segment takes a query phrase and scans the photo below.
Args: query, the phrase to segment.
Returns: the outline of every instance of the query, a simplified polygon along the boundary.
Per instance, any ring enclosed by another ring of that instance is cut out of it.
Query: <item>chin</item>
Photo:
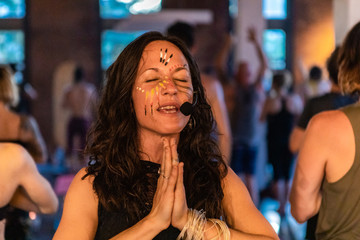
[[[184,128],[185,126],[170,127],[169,125],[169,127],[165,127],[160,130],[159,132],[164,135],[173,135],[180,134],[180,133]]]

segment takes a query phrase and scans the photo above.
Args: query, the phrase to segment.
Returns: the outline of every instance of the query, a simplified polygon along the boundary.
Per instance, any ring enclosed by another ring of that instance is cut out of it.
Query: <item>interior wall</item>
[[[97,1],[80,0],[65,0],[59,1],[37,0],[35,1],[27,1],[26,52],[26,77],[38,92],[38,98],[32,102],[32,113],[39,123],[40,129],[50,150],[54,147],[54,138],[53,134],[54,122],[52,112],[54,102],[53,99],[53,81],[55,70],[59,65],[66,61],[73,61],[80,64],[84,67],[86,77],[88,81],[96,83],[99,82],[100,70],[100,38],[98,14],[98,5]]]
[[[293,7],[293,31],[294,35],[293,52],[293,67],[296,80],[301,81],[298,65],[301,60],[307,69],[313,65],[317,65],[323,68],[326,74],[325,64],[327,59],[335,47],[335,43],[334,22],[332,1],[326,0],[319,0],[315,1],[311,0],[295,0]]]
[[[249,62],[253,69],[256,69],[259,65],[256,54],[253,44],[248,41],[248,30],[250,27],[254,27],[260,44],[262,44],[262,34],[265,24],[265,22],[262,16],[262,0],[254,0],[250,1],[246,0],[238,0],[238,8],[239,10],[238,17],[235,24],[235,43],[237,47],[235,57],[235,64],[241,61],[245,61]]]
[[[335,27],[335,38],[336,44],[341,44],[346,34],[351,28],[354,25],[360,20],[360,16],[359,12],[360,6],[360,1],[358,0],[333,0],[334,15]]]

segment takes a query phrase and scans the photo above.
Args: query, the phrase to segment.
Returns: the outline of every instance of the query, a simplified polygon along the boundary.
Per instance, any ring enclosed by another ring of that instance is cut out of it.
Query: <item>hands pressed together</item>
[[[174,139],[165,139],[164,137],[163,142],[164,146],[162,164],[161,162],[160,174],[157,185],[157,189],[154,196],[152,209],[147,218],[153,219],[153,221],[164,229],[168,228],[170,224],[181,231],[187,221],[188,209],[183,181],[184,162],[179,163],[177,151],[177,145]]]

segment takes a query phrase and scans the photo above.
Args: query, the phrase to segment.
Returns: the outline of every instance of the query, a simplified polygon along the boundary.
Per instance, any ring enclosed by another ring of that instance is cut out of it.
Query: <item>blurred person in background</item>
[[[280,203],[278,211],[281,217],[285,216],[285,207],[288,200],[289,188],[290,180],[292,176],[291,169],[294,160],[294,156],[289,147],[289,138],[294,125],[296,116],[300,115],[303,108],[301,97],[295,93],[291,93],[292,81],[292,77],[290,71],[285,70],[275,72],[273,76],[272,85],[265,102],[260,119],[267,122],[267,140],[268,160],[271,164],[273,168],[273,184],[272,191],[275,196],[275,199]]]
[[[8,142],[17,143],[23,146],[28,151],[32,158],[37,163],[45,163],[48,157],[46,146],[36,121],[31,115],[19,114],[11,110],[11,106],[16,106],[19,98],[18,88],[14,80],[13,74],[11,70],[8,66],[2,65],[0,67],[0,142]],[[8,211],[7,219],[6,232],[10,234],[10,236],[24,236],[20,239],[25,239],[28,227],[25,220],[28,218],[28,213],[19,209],[14,208]]]
[[[224,93],[223,88],[219,80],[215,77],[209,74],[207,74],[201,71],[201,80],[203,85],[205,89],[207,99],[212,109],[213,114],[216,122],[219,146],[222,153],[226,161],[229,162],[232,148],[231,144],[232,140],[231,133],[229,117],[224,98]],[[183,22],[176,22],[167,28],[167,35],[177,37],[183,41],[187,46],[190,50],[193,55],[195,54],[197,48],[195,38],[195,27],[187,23]]]
[[[30,115],[19,114],[12,111],[11,107],[17,105],[19,97],[18,89],[14,80],[12,72],[8,66],[2,65],[0,68],[0,142],[20,142],[32,156],[36,163],[45,163],[47,160],[47,149],[36,120]]]
[[[6,239],[19,239],[18,237],[9,234],[5,229],[7,222],[6,218],[11,207],[13,207],[27,211],[32,211],[44,214],[51,214],[56,212],[58,207],[58,199],[51,187],[50,183],[38,172],[34,161],[28,152],[24,148],[17,144],[11,143],[0,143],[0,215],[0,240],[4,240],[6,235]],[[21,229],[16,230],[21,231]]]
[[[243,179],[248,189],[255,204],[259,205],[259,191],[256,179],[257,156],[260,148],[260,140],[258,136],[258,130],[260,115],[265,96],[263,85],[263,81],[265,73],[268,67],[267,60],[261,47],[254,28],[248,28],[248,39],[255,48],[257,58],[259,62],[259,66],[255,74],[251,71],[251,67],[247,61],[243,61],[238,64],[234,78],[231,95],[234,96],[232,113],[230,111],[231,119],[231,126],[233,138],[233,147],[230,167]]]
[[[71,169],[71,171],[77,171],[82,167],[86,165],[86,160],[82,153],[86,144],[86,134],[92,122],[95,118],[95,112],[97,97],[96,87],[92,84],[85,81],[84,71],[81,66],[77,66],[74,71],[73,83],[64,89],[62,105],[63,109],[70,110],[70,117],[67,126],[67,136],[66,151],[67,163]]]

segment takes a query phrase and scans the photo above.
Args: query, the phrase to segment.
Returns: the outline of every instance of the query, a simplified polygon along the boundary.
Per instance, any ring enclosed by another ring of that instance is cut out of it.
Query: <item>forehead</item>
[[[145,48],[143,52],[142,57],[140,61],[139,70],[150,66],[155,67],[157,66],[170,68],[171,65],[178,64],[187,64],[186,58],[185,57],[179,48],[173,44],[167,41],[163,41],[157,40],[159,41],[154,41],[148,44]],[[171,59],[167,65],[164,65],[164,64],[160,62],[160,57],[164,57],[167,61],[171,55]]]

